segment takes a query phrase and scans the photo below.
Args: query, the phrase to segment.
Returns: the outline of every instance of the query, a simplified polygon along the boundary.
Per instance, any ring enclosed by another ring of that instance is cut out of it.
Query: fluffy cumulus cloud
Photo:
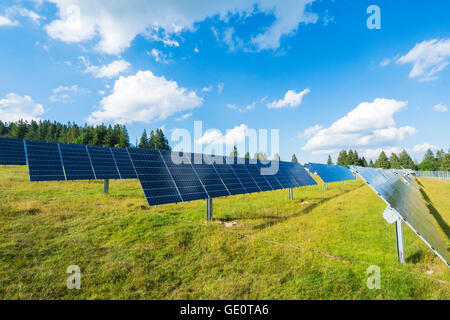
[[[275,20],[260,33],[253,35],[249,42],[258,50],[273,49],[279,48],[282,36],[295,34],[300,24],[315,23],[318,19],[317,15],[309,11],[309,5],[316,0],[242,0],[212,1],[208,0],[186,1],[171,0],[157,1],[138,0],[134,1],[124,0],[52,0],[44,0],[55,4],[58,9],[58,18],[46,26],[47,33],[53,38],[72,43],[100,39],[95,48],[103,52],[111,54],[117,54],[128,48],[135,37],[141,33],[150,39],[163,41],[165,45],[178,45],[177,41],[173,40],[173,36],[185,31],[194,31],[196,23],[212,17],[218,17],[226,22],[230,16],[238,16],[242,19],[259,12],[272,16]]]
[[[434,111],[439,112],[441,113],[449,111],[448,110],[448,106],[444,104],[438,104],[433,107],[433,109]]]
[[[303,132],[299,132],[299,137],[302,138],[309,138],[313,136],[319,132],[323,127],[323,126],[317,124],[317,125],[310,127],[306,128]]]
[[[340,149],[357,148],[368,148],[382,146],[391,146],[411,135],[417,133],[416,129],[410,126],[405,126],[397,128],[393,115],[406,108],[408,102],[399,101],[392,99],[385,99],[379,98],[371,102],[363,102],[345,116],[335,122],[328,128],[324,128],[319,130],[310,138],[302,149],[312,151],[316,153],[335,151]]]
[[[109,122],[128,124],[135,122],[141,122],[162,121],[174,114],[183,111],[194,109],[202,104],[203,100],[194,92],[178,86],[177,82],[173,81],[169,81],[162,77],[155,76],[151,71],[139,71],[134,75],[126,77],[122,76],[116,81],[111,94],[103,98],[100,104],[100,110],[94,112],[88,119],[90,123]]]
[[[10,19],[9,17],[5,16],[0,16],[0,27],[5,26],[16,26],[20,24],[16,21]]]
[[[206,145],[236,145],[242,143],[245,139],[248,134],[249,129],[247,125],[243,124],[227,131],[225,135],[220,131],[215,129],[207,131],[203,136],[196,141],[197,144]]]
[[[283,99],[273,101],[273,102],[267,105],[267,107],[271,109],[273,108],[278,109],[286,107],[295,107],[299,106],[302,102],[304,96],[310,93],[310,89],[306,89],[298,93],[294,90],[288,90]]]
[[[21,120],[38,120],[38,117],[44,113],[44,107],[40,104],[34,102],[32,98],[28,96],[21,96],[15,93],[11,93],[6,95],[5,99],[0,99],[0,119],[5,122],[13,122]]]
[[[397,63],[402,64],[412,64],[413,66],[408,77],[413,78],[417,78],[422,81],[429,81],[437,79],[436,74],[446,68],[450,62],[450,39],[432,39],[434,40],[424,41],[419,43],[405,55],[401,57],[397,60]]]
[[[87,65],[86,68],[85,72],[93,74],[96,78],[113,78],[125,72],[131,67],[130,63],[122,59],[114,61],[113,62],[107,65],[99,66],[95,66]]]

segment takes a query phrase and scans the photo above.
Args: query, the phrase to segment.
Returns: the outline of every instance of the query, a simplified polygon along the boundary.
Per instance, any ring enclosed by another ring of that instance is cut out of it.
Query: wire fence
[[[450,180],[450,171],[417,171],[415,172],[417,177],[428,178],[436,178],[446,180]]]

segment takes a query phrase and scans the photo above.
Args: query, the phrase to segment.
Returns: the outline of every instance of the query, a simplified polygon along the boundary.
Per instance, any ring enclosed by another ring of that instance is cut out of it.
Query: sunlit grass
[[[147,205],[138,181],[111,181],[110,195],[103,195],[103,182],[64,182],[30,183],[25,167],[0,167],[0,298],[7,299],[295,299],[449,299],[449,270],[413,232],[405,228],[407,266],[397,264],[394,227],[387,224],[381,216],[386,205],[363,182],[332,183],[325,192],[323,184],[294,190],[294,201],[288,201],[288,190],[214,199],[214,223],[206,223],[206,204],[202,201],[153,207]],[[435,222],[443,234],[450,219],[450,182],[422,178],[423,189],[443,220]],[[66,267],[77,264],[82,270],[82,289],[73,291],[66,288]],[[381,290],[369,290],[366,285],[367,277],[366,270],[371,264],[381,267]],[[230,228],[219,222],[236,222]]]

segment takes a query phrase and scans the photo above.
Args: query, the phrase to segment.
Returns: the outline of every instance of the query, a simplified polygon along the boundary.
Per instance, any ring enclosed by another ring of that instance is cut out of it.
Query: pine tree
[[[337,165],[344,166],[346,165],[347,158],[347,154],[346,150],[342,150],[339,154],[337,161]]]
[[[144,131],[141,137],[138,147],[141,148],[150,148],[148,137],[148,136],[145,129],[144,130]]]
[[[119,139],[118,147],[125,148],[130,146],[129,137],[128,132],[125,126],[122,126],[121,129]]]
[[[362,157],[361,162],[360,160],[360,165],[364,167],[369,167],[369,165],[366,159],[364,158],[366,157]]]
[[[375,162],[375,166],[376,168],[389,169],[390,167],[390,165],[389,160],[384,151],[382,151],[379,156],[378,160]]]
[[[294,153],[291,159],[291,162],[296,163],[298,163],[298,160],[295,154]]]
[[[239,154],[236,146],[234,146],[233,149],[230,154],[230,157],[234,158],[238,158],[239,156]]]
[[[410,169],[415,170],[416,168],[416,166],[414,162],[404,148],[403,150],[399,156],[399,162],[400,166],[406,169]]]
[[[274,161],[280,161],[280,155],[277,153],[276,153],[273,158]]]
[[[155,132],[151,131],[150,136],[149,142],[150,148],[158,150],[166,150],[170,151],[171,149],[167,139],[164,134],[163,130],[161,128],[157,128]]]
[[[244,158],[246,159],[250,159],[250,153],[248,152],[246,153]]]
[[[442,160],[440,168],[441,171],[450,171],[450,149],[449,152],[445,154],[445,156]]]
[[[375,166],[374,162],[372,161],[374,160],[370,160],[369,165],[369,167],[374,168]]]
[[[401,169],[398,156],[394,153],[391,154],[390,163],[391,164],[390,168],[395,169]]]
[[[352,164],[354,157],[354,155],[353,150],[350,149],[347,154],[346,161],[345,159],[345,164],[343,165],[347,165],[345,166]]]
[[[333,161],[331,157],[331,155],[328,156],[327,164],[330,165],[334,165]]]

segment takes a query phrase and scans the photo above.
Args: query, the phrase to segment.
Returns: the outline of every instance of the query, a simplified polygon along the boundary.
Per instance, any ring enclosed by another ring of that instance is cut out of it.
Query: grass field
[[[386,224],[381,215],[386,206],[371,189],[360,181],[330,184],[327,192],[323,185],[294,189],[294,201],[288,201],[288,190],[214,199],[214,223],[205,223],[205,201],[148,208],[138,181],[111,181],[110,195],[103,195],[103,182],[67,182],[29,183],[26,167],[0,167],[0,299],[450,299],[450,272],[443,262],[410,230],[405,226],[406,266],[397,263],[394,226]],[[421,179],[423,195],[429,199],[437,227],[448,239],[450,218],[450,181]],[[81,290],[67,290],[66,285],[66,268],[71,265],[78,265],[82,271]],[[367,267],[377,265],[381,270],[381,290],[367,289]]]

